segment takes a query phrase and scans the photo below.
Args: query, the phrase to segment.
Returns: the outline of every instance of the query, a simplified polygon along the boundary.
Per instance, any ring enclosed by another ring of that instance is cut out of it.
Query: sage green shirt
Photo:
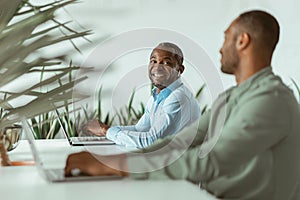
[[[211,108],[199,121],[181,131],[178,135],[161,140],[141,152],[129,153],[127,162],[131,178],[144,179],[185,179],[197,184],[220,199],[267,200],[300,200],[299,186],[300,188],[300,115],[299,106],[291,90],[282,83],[281,79],[273,74],[271,67],[267,67],[254,75],[238,86],[231,88],[220,95]]]

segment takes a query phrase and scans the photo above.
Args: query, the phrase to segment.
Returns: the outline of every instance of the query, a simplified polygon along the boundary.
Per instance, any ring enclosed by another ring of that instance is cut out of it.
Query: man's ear
[[[185,68],[184,65],[180,65],[179,70],[180,74],[182,74]]]
[[[242,50],[246,49],[249,45],[251,40],[250,35],[247,33],[244,32],[242,33],[237,37],[236,46],[237,50]]]

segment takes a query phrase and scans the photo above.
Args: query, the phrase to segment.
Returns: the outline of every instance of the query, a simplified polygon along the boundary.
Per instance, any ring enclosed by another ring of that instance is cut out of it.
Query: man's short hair
[[[168,42],[163,42],[159,44],[158,43],[157,47],[154,48],[157,49],[161,49],[172,53],[176,59],[179,65],[182,65],[183,63],[183,54],[181,49],[176,45],[172,43]]]
[[[255,11],[249,11],[241,14],[237,19],[237,23],[241,31],[245,31],[246,32],[258,42],[260,46],[258,47],[261,47],[272,52],[273,52],[278,42],[279,38],[279,36],[280,28],[278,23],[274,16],[266,12],[258,10],[253,10]]]

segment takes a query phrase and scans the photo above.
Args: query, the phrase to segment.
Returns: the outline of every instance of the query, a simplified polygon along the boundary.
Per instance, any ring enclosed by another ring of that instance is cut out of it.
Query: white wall
[[[64,11],[59,14],[62,19],[70,17],[82,25],[93,30],[94,35],[90,37],[92,40],[107,35],[114,36],[137,29],[149,28],[150,27],[170,30],[183,35],[192,40],[204,49],[214,64],[221,78],[224,88],[227,88],[235,84],[235,80],[230,76],[222,74],[219,69],[219,62],[220,56],[218,51],[222,44],[223,40],[223,32],[234,18],[236,18],[241,12],[252,9],[261,9],[269,12],[277,18],[281,27],[280,41],[275,52],[273,60],[273,66],[275,73],[280,74],[288,85],[291,85],[291,77],[300,84],[300,25],[299,21],[300,17],[300,1],[296,0],[183,0],[83,0],[81,3],[70,6]],[[149,47],[140,50],[125,54],[116,57],[110,68],[111,72],[102,76],[100,82],[107,88],[114,91],[114,98],[118,99],[120,104],[126,103],[132,88],[126,90],[118,89],[118,85],[125,85],[127,80],[124,76],[133,70],[137,70],[140,76],[136,78],[141,79],[139,87],[144,87],[147,81],[146,66],[147,66],[149,54],[151,49]],[[92,58],[89,56],[97,51],[97,43],[91,44],[89,49],[85,50],[83,55],[73,54],[72,59],[76,62],[85,64],[88,59],[91,66],[101,66],[105,59],[105,54]],[[206,77],[202,80],[190,78],[195,74],[188,66],[183,76],[195,92],[202,83],[208,83],[204,80],[211,77]],[[210,104],[214,98],[206,90],[203,99],[203,104]],[[147,100],[148,90],[147,89],[138,96],[144,101]],[[116,49],[121,48],[114,43]],[[138,42],[132,39],[132,43]],[[145,73],[141,70],[145,68]],[[87,89],[92,87],[87,85]]]

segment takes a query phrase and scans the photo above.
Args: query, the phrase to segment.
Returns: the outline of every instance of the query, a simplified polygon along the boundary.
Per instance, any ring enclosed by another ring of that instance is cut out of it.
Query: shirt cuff
[[[120,127],[116,126],[112,127],[111,127],[107,130],[106,137],[106,138],[115,142],[116,142],[117,138],[118,131],[119,132],[121,131]]]

